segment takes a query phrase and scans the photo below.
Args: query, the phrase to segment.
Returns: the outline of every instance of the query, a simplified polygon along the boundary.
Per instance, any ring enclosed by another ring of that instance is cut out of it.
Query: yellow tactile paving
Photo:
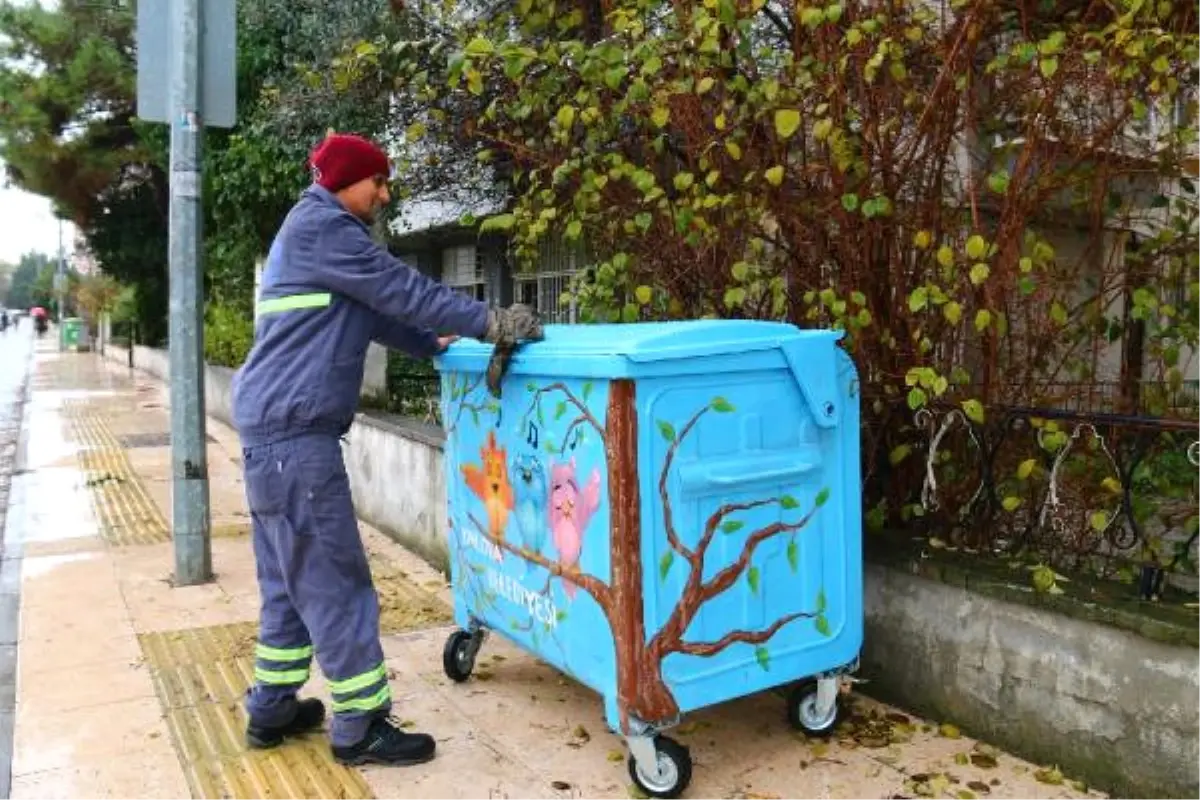
[[[138,635],[139,643],[193,797],[201,798],[298,797],[349,798],[374,796],[358,771],[344,768],[332,761],[324,734],[314,734],[269,751],[250,751],[243,744],[245,717],[242,700],[252,680],[256,622],[239,623]],[[371,565],[377,581],[382,611],[381,628],[384,635],[449,623],[450,611],[441,600],[411,582],[404,572],[371,553]]]
[[[63,403],[63,417],[68,420],[70,438],[78,446],[77,457],[85,476],[85,482],[102,535],[106,542],[115,546],[154,544],[171,541],[169,525],[132,467],[126,454],[94,403],[86,401],[68,400]]]
[[[242,700],[252,676],[252,657],[256,626],[252,622],[171,632],[143,634],[138,637],[193,798],[368,798],[374,796],[360,774],[333,762],[324,734],[314,734],[267,751],[251,751],[242,742],[246,721]]]

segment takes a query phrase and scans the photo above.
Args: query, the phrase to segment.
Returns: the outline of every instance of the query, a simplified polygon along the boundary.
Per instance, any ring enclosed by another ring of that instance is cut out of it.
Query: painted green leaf
[[[674,560],[674,551],[668,551],[661,557],[659,565],[660,580],[665,580],[670,570]]]
[[[661,434],[666,441],[673,443],[676,438],[676,433],[674,427],[668,421],[659,420],[657,424]]]
[[[589,381],[582,385],[582,397],[585,402],[587,401],[593,389],[593,383]]]
[[[733,405],[723,397],[717,397],[712,400],[710,406],[714,412],[721,413],[729,413],[735,410]]]
[[[472,417],[473,423],[478,428],[480,421],[478,410],[473,407],[469,409]]]
[[[726,534],[732,534],[744,527],[744,522],[739,520],[726,520],[721,526],[722,532]]]
[[[786,550],[786,554],[789,565],[792,571],[795,572],[798,570],[798,544],[793,540],[788,543]]]
[[[529,382],[526,386],[527,391],[531,393],[536,393],[538,388],[534,382]]]
[[[563,609],[557,609],[555,616],[557,622],[563,622],[567,617],[567,611]]]
[[[818,493],[815,499],[814,504],[816,508],[819,508],[826,504],[830,495],[830,489],[827,487],[821,489]]]
[[[566,413],[568,406],[566,401],[560,401],[556,406],[554,418],[558,420]]]
[[[769,671],[769,666],[770,658],[769,653],[766,647],[760,645],[755,648],[755,657],[758,664],[764,671]]]
[[[760,574],[759,568],[755,566],[751,566],[747,572],[747,583],[752,593],[758,593]]]
[[[820,634],[827,637],[831,635],[830,627],[827,619],[823,614],[819,614],[815,619],[814,624],[817,631]]]
[[[775,112],[774,122],[777,135],[782,139],[789,139],[795,134],[800,125],[801,119],[801,115],[799,111],[794,109],[780,109]]]
[[[782,509],[789,510],[797,508],[799,504],[793,496],[784,494],[780,499],[780,505]]]
[[[816,613],[819,615],[823,615],[827,608],[827,598],[823,588],[817,593],[816,604]]]
[[[552,439],[547,438],[544,444],[544,448],[547,453],[554,453],[558,452],[558,448]]]

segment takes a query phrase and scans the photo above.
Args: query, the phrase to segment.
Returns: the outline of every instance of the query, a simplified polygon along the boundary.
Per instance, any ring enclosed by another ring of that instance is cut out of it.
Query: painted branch
[[[745,631],[737,631],[731,632],[714,642],[679,642],[672,648],[672,652],[705,657],[716,655],[736,643],[759,644],[766,642],[785,625],[798,619],[810,619],[816,617],[816,613],[796,612],[782,617],[764,630],[755,632]]]
[[[689,577],[681,598],[668,620],[653,638],[648,647],[660,657],[675,651],[688,627],[704,603],[728,589],[747,568],[755,550],[762,542],[782,533],[797,531],[805,527],[817,510],[815,506],[797,523],[775,523],[756,531],[749,536],[737,561],[719,572],[707,583],[703,582],[702,569],[693,569]]]
[[[773,498],[743,503],[734,503],[726,504],[717,509],[709,518],[706,524],[705,530],[700,541],[697,546],[696,551],[702,561],[720,524],[731,514],[777,503],[780,499],[774,496]]]
[[[568,401],[578,409],[589,424],[603,437],[605,433],[604,428],[595,418],[584,403],[577,398],[563,382],[557,382],[540,388],[535,391],[530,410],[525,413],[527,417],[541,396],[556,390],[562,392]]]
[[[570,424],[564,434],[559,448],[559,454],[564,455],[566,451],[568,442],[570,441],[571,433],[582,424],[589,421],[587,417],[581,415],[575,418]]]
[[[683,545],[674,526],[672,506],[670,502],[667,482],[675,456],[680,445],[701,418],[711,408],[707,405],[694,414],[678,433],[669,447],[665,456],[658,483],[658,489],[663,508],[664,526],[669,545],[691,564],[693,574],[703,566],[697,555]]]
[[[490,534],[486,528],[474,515],[469,513],[468,516],[480,536],[505,551],[524,559],[549,571],[551,575],[566,579],[580,587],[594,598],[607,614],[612,602],[609,587],[597,578],[582,572],[576,568],[564,568],[561,564],[548,560],[543,556],[521,547],[515,546]]]

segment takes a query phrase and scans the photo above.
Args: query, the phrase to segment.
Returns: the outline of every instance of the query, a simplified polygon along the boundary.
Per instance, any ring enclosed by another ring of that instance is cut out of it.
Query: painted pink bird
[[[595,467],[587,484],[581,491],[576,478],[576,463],[574,457],[567,463],[551,463],[551,489],[549,501],[549,512],[551,535],[560,563],[565,567],[577,567],[581,555],[583,534],[588,523],[600,506],[600,487],[601,481],[599,469]],[[568,599],[573,600],[578,587],[564,578],[563,589]]]

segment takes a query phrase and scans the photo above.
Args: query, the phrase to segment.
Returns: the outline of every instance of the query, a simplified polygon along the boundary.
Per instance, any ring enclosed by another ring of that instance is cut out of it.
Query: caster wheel
[[[660,736],[655,739],[658,771],[657,775],[637,762],[631,754],[628,760],[629,773],[632,779],[642,792],[651,797],[662,798],[679,798],[690,782],[692,771],[692,760],[688,748],[672,739],[664,736]]]
[[[464,682],[470,677],[474,667],[474,654],[471,650],[472,640],[472,635],[466,631],[458,630],[450,635],[445,644],[443,654],[443,666],[446,676],[458,683]]]
[[[821,715],[818,705],[818,683],[814,681],[807,681],[797,686],[789,693],[787,709],[789,722],[792,727],[812,737],[828,737],[834,731],[840,716],[840,701],[836,698],[830,710]]]

